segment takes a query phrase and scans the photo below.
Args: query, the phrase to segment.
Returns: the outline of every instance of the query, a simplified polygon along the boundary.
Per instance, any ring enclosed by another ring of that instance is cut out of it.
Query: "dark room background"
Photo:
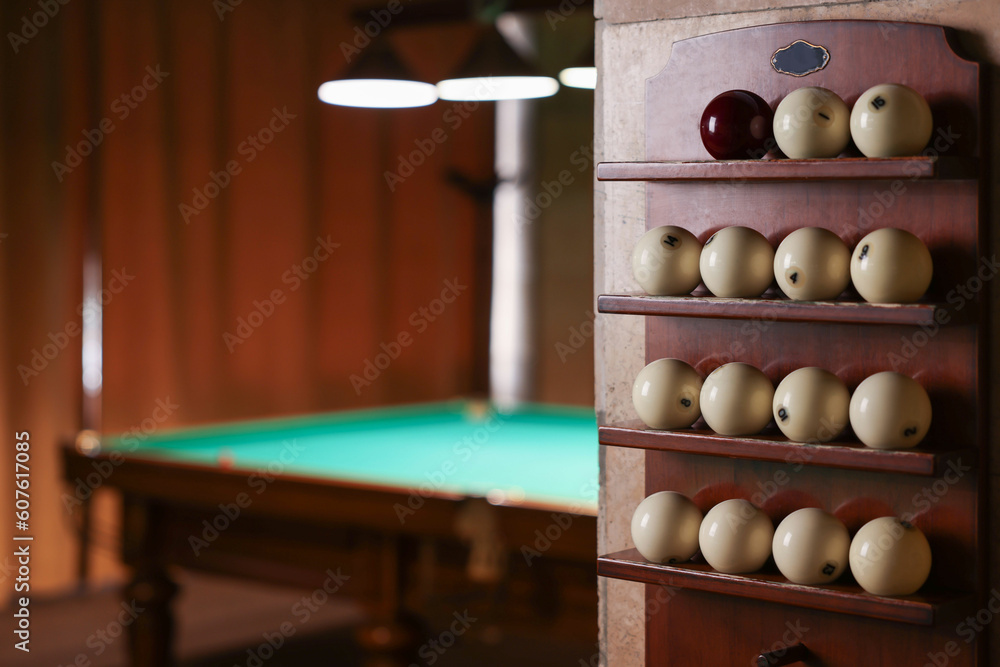
[[[0,343],[7,371],[0,386],[0,419],[7,430],[31,430],[34,445],[35,529],[40,543],[34,581],[39,591],[60,591],[74,583],[77,558],[72,516],[61,503],[57,444],[96,416],[81,409],[81,327],[90,310],[84,298],[85,257],[100,257],[103,323],[102,429],[113,433],[139,426],[164,404],[172,406],[161,427],[464,396],[482,389],[489,284],[477,248],[489,243],[491,204],[454,181],[488,185],[493,177],[494,108],[487,102],[461,114],[447,101],[419,109],[380,111],[331,107],[317,101],[316,87],[350,67],[340,44],[354,40],[360,3],[293,1],[77,2],[64,4],[36,31],[26,30],[22,19],[40,10],[37,2],[2,2],[0,11],[5,43],[0,60],[0,234],[2,277]],[[591,171],[578,174],[572,156],[590,152],[594,93],[566,88],[535,106],[536,189],[572,168],[575,182],[524,226],[537,256],[532,294],[533,401],[593,405]],[[436,82],[458,67],[476,39],[476,29],[467,21],[400,28],[381,33],[415,74]],[[575,62],[594,39],[589,9],[553,23],[540,13],[534,20],[542,70],[552,75]],[[104,538],[91,555],[94,581],[116,577],[116,498],[103,491],[96,500],[95,528]],[[391,191],[384,177],[439,127],[447,137]],[[350,380],[404,331],[414,340],[370,385]],[[439,317],[413,316],[455,282],[464,287]]]

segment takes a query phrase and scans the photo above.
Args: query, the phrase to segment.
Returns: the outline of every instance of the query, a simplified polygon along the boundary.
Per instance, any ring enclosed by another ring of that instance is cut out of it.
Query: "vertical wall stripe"
[[[85,269],[83,299],[91,298],[100,291],[103,280],[103,214],[102,199],[104,195],[103,169],[104,153],[100,150],[90,161],[86,167],[84,253],[83,261]],[[89,127],[96,127],[103,117],[101,105],[104,91],[101,50],[102,30],[101,14],[105,6],[101,3],[89,3],[85,5],[86,37],[86,76],[88,84],[86,88]],[[82,427],[101,431],[102,425],[102,392],[88,394],[83,392],[81,385],[82,407]],[[98,327],[96,336],[103,354],[103,338]]]
[[[221,191],[214,204],[217,212],[214,225],[215,276],[218,299],[215,309],[215,330],[220,337],[217,344],[220,350],[225,350],[221,337],[222,333],[228,329],[231,320],[228,306],[234,302],[228,235],[238,230],[238,225],[230,223],[230,187]],[[229,72],[232,45],[230,25],[234,22],[230,19],[216,23],[215,68],[216,77],[215,126],[214,164],[223,165],[227,162],[230,152],[229,137],[229,123],[232,95]],[[220,352],[216,366],[216,374],[226,375],[232,372],[231,355],[223,357]]]
[[[303,120],[305,127],[306,177],[306,229],[304,254],[311,251],[322,231],[322,166],[323,156],[319,138],[321,134],[320,121],[320,103],[316,96],[316,89],[310,86],[319,85],[320,41],[323,37],[323,23],[318,20],[307,20],[305,34],[305,53],[306,89],[304,93]],[[322,283],[318,280],[309,280],[306,286],[306,296],[307,307],[305,332],[307,349],[318,351],[324,343],[320,336],[320,311],[325,307],[332,307],[332,304],[324,304],[322,298]],[[309,385],[314,393],[309,399],[315,404],[321,403],[321,397],[314,392],[322,391],[320,368],[317,363],[308,363],[305,370],[311,375]],[[316,16],[320,10],[319,2],[308,2],[305,9],[308,16]],[[340,259],[334,255],[329,262],[335,262]]]
[[[395,212],[397,208],[393,204],[393,194],[386,191],[383,173],[391,169],[391,147],[395,145],[392,118],[393,110],[376,109],[372,111],[378,119],[375,126],[376,140],[376,161],[377,169],[373,172],[374,180],[373,196],[375,201],[376,252],[371,255],[372,273],[377,289],[378,300],[374,307],[377,326],[378,340],[372,342],[369,348],[373,353],[377,351],[380,343],[396,337],[390,330],[395,302],[391,287],[394,283],[393,276],[395,263],[388,258]],[[386,392],[383,382],[377,385],[381,401],[391,400],[391,392]]]
[[[178,361],[175,367],[177,380],[184,394],[189,394],[191,389],[189,364],[184,362],[186,354],[182,332],[190,327],[189,309],[185,307],[186,297],[189,293],[182,230],[175,214],[178,201],[182,200],[179,156],[180,134],[178,129],[179,107],[177,102],[178,88],[175,76],[177,60],[174,56],[172,2],[154,3],[155,31],[155,48],[163,70],[172,74],[161,82],[162,94],[158,96],[165,150],[161,151],[163,164],[161,170],[164,181],[163,196],[165,235],[168,255],[167,262],[175,279],[168,283],[169,294],[165,306],[170,308],[170,341],[172,358]]]

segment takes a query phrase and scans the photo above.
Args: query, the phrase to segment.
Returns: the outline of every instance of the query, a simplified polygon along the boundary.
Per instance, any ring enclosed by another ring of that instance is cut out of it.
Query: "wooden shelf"
[[[724,436],[711,431],[690,429],[667,431],[649,430],[640,420],[599,427],[599,443],[605,445],[697,454],[702,455],[781,462],[878,472],[934,476],[946,470],[949,464],[961,460],[964,465],[973,465],[977,457],[974,448],[939,452],[916,449],[906,450],[875,450],[856,442],[844,442],[810,445],[790,442],[780,434],[736,437]]]
[[[598,557],[597,574],[601,576],[648,584],[655,584],[749,598],[826,611],[919,625],[933,625],[936,616],[942,608],[958,605],[970,605],[974,599],[972,594],[934,593],[895,598],[877,596],[864,592],[858,585],[834,584],[818,587],[793,584],[779,574],[760,572],[749,575],[734,575],[719,573],[705,564],[689,563],[677,565],[662,565],[648,562],[634,549]]]
[[[943,305],[932,303],[894,304],[876,304],[860,301],[796,301],[780,298],[759,298],[753,299],[725,298],[699,295],[674,297],[649,296],[645,294],[628,293],[599,295],[598,300],[598,313],[613,314],[693,317],[724,319],[755,319],[771,321],[804,322],[828,322],[862,324],[932,325]]]
[[[916,180],[936,179],[941,180],[973,179],[977,177],[978,165],[974,158],[917,156],[897,158],[850,158],[794,160],[782,159],[683,162],[614,162],[598,163],[597,178],[602,181],[657,181],[661,182],[738,180],[766,182],[772,181],[891,180],[895,179]]]

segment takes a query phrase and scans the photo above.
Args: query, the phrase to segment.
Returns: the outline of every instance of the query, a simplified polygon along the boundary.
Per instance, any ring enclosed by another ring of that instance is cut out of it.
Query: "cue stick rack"
[[[599,181],[646,181],[646,229],[671,224],[688,229],[703,242],[724,226],[743,225],[761,232],[775,248],[790,231],[810,225],[831,229],[852,249],[864,235],[881,227],[900,227],[922,238],[933,256],[934,278],[926,296],[918,304],[866,304],[851,288],[832,302],[796,302],[785,299],[774,286],[759,299],[714,298],[701,287],[688,297],[607,294],[598,298],[599,313],[645,317],[646,363],[669,356],[688,361],[704,377],[721,364],[741,360],[763,370],[775,385],[793,369],[815,365],[836,373],[852,390],[872,373],[893,369],[917,379],[932,397],[933,419],[927,438],[913,450],[883,451],[866,448],[848,430],[835,442],[822,445],[793,445],[771,425],[758,437],[726,437],[711,432],[701,419],[689,429],[654,432],[637,420],[600,426],[601,444],[645,449],[645,495],[669,489],[690,497],[703,513],[727,498],[746,498],[762,508],[776,525],[792,510],[815,506],[834,513],[853,533],[874,517],[910,515],[931,543],[933,562],[930,578],[916,595],[896,598],[868,595],[847,572],[832,585],[804,586],[788,583],[770,560],[760,572],[741,576],[717,573],[699,559],[679,565],[651,564],[632,549],[598,557],[598,575],[646,584],[645,641],[647,667],[808,664],[830,667],[882,664],[921,666],[945,658],[949,667],[987,665],[986,634],[959,624],[985,606],[988,583],[988,347],[986,287],[975,279],[990,254],[985,222],[984,139],[980,65],[958,54],[955,34],[945,27],[924,24],[846,20],[789,23],[736,29],[676,42],[663,71],[646,81],[646,162],[598,164]],[[910,158],[866,159],[855,151],[829,160],[712,160],[700,141],[699,122],[703,109],[715,95],[734,88],[756,92],[774,109],[785,95],[802,86],[822,86],[839,94],[849,106],[869,87],[889,82],[906,84],[924,95],[933,111],[934,131],[925,154]],[[790,65],[778,52],[797,43],[804,60]],[[976,294],[966,300],[954,290],[963,285]],[[827,54],[808,66],[819,48]]]

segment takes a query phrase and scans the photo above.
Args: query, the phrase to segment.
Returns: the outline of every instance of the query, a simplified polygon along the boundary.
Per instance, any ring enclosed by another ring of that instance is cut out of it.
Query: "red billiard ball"
[[[764,156],[773,145],[773,112],[764,99],[754,93],[743,90],[731,90],[716,96],[706,107],[701,118],[700,129],[702,142],[709,153],[716,159],[758,159]]]
[[[232,469],[235,464],[235,454],[230,448],[223,448],[219,451],[217,460],[219,467],[223,469]]]

